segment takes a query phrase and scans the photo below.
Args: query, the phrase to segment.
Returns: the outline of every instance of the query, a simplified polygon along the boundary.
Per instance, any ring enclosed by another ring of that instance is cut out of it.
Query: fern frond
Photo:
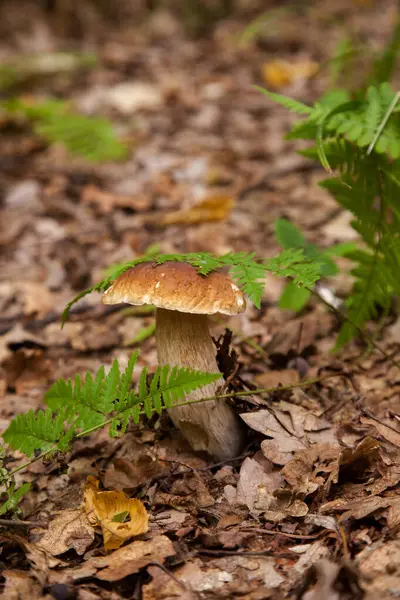
[[[26,482],[27,483],[22,484],[19,488],[15,489],[15,485],[13,482],[11,485],[6,491],[7,496],[7,500],[0,506],[0,517],[8,512],[12,512],[16,513],[20,512],[18,505],[22,498],[31,488],[31,484]]]
[[[271,92],[262,87],[255,85],[253,87],[262,93],[268,96],[270,99],[286,108],[292,112],[303,115],[309,115],[313,114],[313,108],[289,97],[277,93]]]
[[[58,415],[54,416],[50,408],[45,411],[39,410],[36,413],[32,410],[24,414],[17,415],[11,422],[9,426],[2,435],[3,439],[12,449],[20,451],[30,457],[34,456],[36,451],[45,452],[51,450],[55,444],[61,449],[65,449],[71,437],[71,429],[68,433],[64,431],[65,414],[62,410]]]
[[[135,423],[139,423],[139,417],[143,411],[148,419],[155,413],[160,414],[165,408],[169,408],[194,390],[214,382],[221,378],[221,373],[206,373],[181,367],[158,366],[149,386],[147,382],[147,372],[146,367],[142,370],[137,391],[127,396],[125,400],[119,400],[115,407],[116,413],[112,425],[113,431],[119,429],[124,431],[130,419]]]
[[[304,256],[304,250],[301,248],[285,249],[281,254],[274,258],[269,260],[266,266],[268,270],[276,275],[287,277],[291,277],[296,284],[306,287],[312,287],[316,281],[320,278],[320,272],[321,264],[320,260],[307,260]]]
[[[228,267],[232,277],[255,305],[259,308],[264,285],[263,281],[268,271],[281,276],[295,277],[297,284],[306,286],[313,285],[319,278],[318,261],[313,266],[313,259],[305,257],[302,251],[285,250],[281,256],[264,262],[257,259],[253,253],[240,252],[216,256],[210,253],[164,254],[152,256],[152,260],[159,264],[169,261],[187,262],[195,267],[200,274],[204,275],[223,267]],[[93,286],[81,292],[67,304],[62,314],[62,325],[68,318],[70,310],[75,303],[90,293],[95,292],[104,292],[118,276],[130,268],[140,263],[148,261],[149,257],[145,256],[118,267],[112,274]]]
[[[221,378],[221,373],[206,373],[186,368],[164,366],[158,368],[148,384],[146,367],[142,370],[136,392],[131,388],[133,372],[138,358],[138,351],[131,355],[125,370],[121,372],[118,362],[114,361],[107,376],[102,366],[94,377],[87,372],[83,380],[78,374],[73,381],[60,379],[51,388],[44,398],[48,406],[46,411],[30,411],[13,419],[3,435],[3,439],[12,449],[21,451],[31,457],[37,452],[45,453],[55,449],[65,451],[74,437],[80,437],[111,423],[111,436],[125,430],[130,420],[138,424],[141,413],[149,418],[155,413],[160,414],[165,408],[170,407],[194,390],[214,382]]]
[[[72,111],[63,101],[51,100],[41,102],[34,104],[25,102],[20,99],[14,99],[2,104],[3,109],[9,113],[14,113],[32,121],[36,133],[51,143],[62,143],[70,153],[84,156],[88,160],[94,162],[120,160],[127,157],[127,148],[117,138],[110,122],[106,119],[98,117],[88,117]]]

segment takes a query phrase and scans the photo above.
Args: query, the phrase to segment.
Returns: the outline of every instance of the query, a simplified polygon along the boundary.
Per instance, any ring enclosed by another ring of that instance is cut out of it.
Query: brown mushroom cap
[[[213,314],[217,312],[228,315],[233,315],[243,312],[246,307],[245,299],[241,291],[231,280],[229,276],[217,272],[213,272],[205,276],[199,274],[195,267],[187,263],[170,261],[163,264],[152,262],[141,263],[126,271],[116,279],[112,285],[107,289],[102,298],[104,304],[126,303],[138,306],[146,304],[152,304],[156,307],[188,313],[203,314]]]

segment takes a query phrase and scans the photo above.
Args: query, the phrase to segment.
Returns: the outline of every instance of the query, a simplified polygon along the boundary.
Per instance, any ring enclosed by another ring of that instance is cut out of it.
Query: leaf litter
[[[223,349],[230,390],[285,386],[331,374],[336,376],[302,389],[288,389],[237,401],[237,409],[249,432],[246,454],[226,465],[195,455],[163,416],[149,427],[133,426],[121,440],[110,440],[106,432],[98,432],[52,462],[32,465],[16,482],[29,481],[33,486],[21,505],[22,514],[0,521],[0,591],[3,598],[60,598],[62,593],[84,600],[141,597],[146,600],[177,598],[280,598],[290,596],[304,600],[393,597],[400,593],[398,529],[400,521],[399,469],[400,411],[398,373],[374,354],[360,358],[360,348],[355,342],[334,358],[330,352],[337,329],[335,318],[313,302],[299,316],[276,308],[283,284],[269,277],[261,312],[250,308],[244,317],[211,325],[215,340],[232,324],[235,356]],[[18,411],[41,408],[43,393],[58,378],[128,360],[126,346],[139,336],[142,365],[154,372],[156,355],[151,316],[128,310],[105,312],[96,299],[86,298],[61,333],[57,323],[63,306],[75,293],[100,278],[105,267],[139,256],[155,243],[162,252],[253,251],[259,256],[273,256],[278,251],[273,222],[280,217],[292,220],[311,242],[322,248],[349,239],[349,219],[316,184],[321,175],[295,156],[296,144],[283,140],[292,119],[270,104],[251,87],[263,75],[274,87],[292,86],[303,101],[311,104],[324,87],[322,68],[337,43],[339,7],[358,30],[375,39],[384,38],[394,1],[385,0],[385,10],[372,1],[369,8],[355,9],[352,2],[337,7],[325,1],[301,14],[288,10],[279,17],[279,36],[269,29],[243,49],[236,39],[249,20],[240,12],[211,26],[212,34],[194,40],[187,35],[181,16],[168,6],[144,17],[133,38],[127,15],[116,28],[80,11],[78,15],[99,56],[83,87],[78,73],[31,82],[30,93],[64,94],[84,111],[111,117],[122,137],[134,142],[127,162],[93,165],[37,140],[29,130],[2,122],[1,185],[6,195],[1,209],[0,425],[3,430]],[[20,14],[6,1],[13,26],[1,35],[1,54],[14,57],[17,37],[27,53],[63,48],[67,39],[86,45],[67,17],[60,31],[58,16],[26,1],[26,14],[46,36],[28,36]],[[391,352],[398,346],[394,324],[382,331],[381,344]],[[341,274],[331,291],[341,298],[350,280]],[[21,455],[6,457],[13,468],[21,464]]]

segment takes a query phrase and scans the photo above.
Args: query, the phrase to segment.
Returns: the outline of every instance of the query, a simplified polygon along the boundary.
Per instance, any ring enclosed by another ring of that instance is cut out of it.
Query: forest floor
[[[47,146],[24,125],[0,120],[0,431],[19,413],[43,407],[43,395],[56,379],[108,367],[116,357],[124,367],[132,350],[140,347],[139,366],[153,372],[157,365],[154,334],[137,344],[134,339],[153,323],[154,314],[103,307],[97,293],[83,299],[61,331],[59,318],[66,303],[81,290],[101,279],[106,266],[133,259],[155,244],[163,252],[255,252],[258,257],[273,257],[280,249],[274,234],[274,221],[282,216],[297,224],[309,241],[321,247],[356,239],[349,217],[317,183],[326,176],[320,167],[297,154],[300,144],[283,139],[295,118],[251,87],[265,84],[262,67],[271,60],[288,60],[300,68],[279,91],[311,104],[330,85],[328,60],[346,32],[356,32],[365,44],[383,46],[397,15],[394,1],[364,3],[344,1],[305,4],[298,11],[281,9],[253,40],[242,37],[251,16],[233,16],[208,27],[196,40],[189,36],[180,21],[164,9],[155,10],[141,24],[86,21],[86,13],[48,14],[36,3],[6,3],[1,20],[0,60],[18,55],[69,49],[95,51],[99,63],[89,70],[33,79],[23,91],[33,97],[47,94],[69,99],[84,113],[108,116],[131,149],[126,162],[95,165],[68,156],[62,146]],[[21,504],[22,519],[31,525],[0,524],[0,587],[3,598],[104,600],[137,599],[149,600],[238,598],[252,600],[294,597],[305,600],[396,597],[400,595],[400,375],[395,364],[357,339],[339,353],[331,353],[341,322],[316,298],[298,315],[276,306],[285,282],[269,276],[259,310],[250,305],[244,314],[211,324],[215,339],[230,327],[238,360],[232,389],[279,387],[321,377],[319,383],[241,400],[235,405],[249,427],[246,454],[223,465],[193,453],[166,417],[147,425],[130,427],[125,436],[111,440],[104,430],[76,443],[66,457],[34,464],[17,474],[17,484],[27,481],[33,485]],[[150,515],[149,531],[112,552],[104,552],[102,536],[78,516],[88,475],[98,479],[104,489],[122,491],[143,501]],[[394,358],[400,346],[400,323],[394,314],[385,319],[377,341]],[[351,288],[350,265],[341,259],[342,274],[321,282],[321,287],[342,300]],[[205,197],[211,206],[200,217],[190,209]],[[14,469],[27,459],[17,452],[7,458],[7,466]],[[313,62],[320,66],[314,77],[304,75],[300,66]]]

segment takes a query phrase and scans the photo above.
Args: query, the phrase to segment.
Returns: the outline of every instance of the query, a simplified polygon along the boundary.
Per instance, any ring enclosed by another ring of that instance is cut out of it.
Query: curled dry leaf
[[[313,493],[320,487],[325,485],[327,481],[336,481],[338,472],[339,448],[328,444],[315,444],[309,448],[296,452],[294,458],[285,465],[282,470],[282,475],[291,486],[296,493],[305,496]]]
[[[264,64],[262,68],[262,76],[266,85],[275,89],[279,89],[292,84],[297,81],[309,79],[317,73],[319,68],[318,64],[313,61],[302,61],[294,64],[284,60],[273,60]]]
[[[101,526],[104,540],[104,546],[106,550],[111,550],[119,548],[125,541],[134,536],[147,532],[148,528],[148,514],[144,506],[140,500],[130,498],[124,493],[120,491],[99,491],[99,481],[89,475],[84,492],[85,510],[91,524],[95,526]]]

